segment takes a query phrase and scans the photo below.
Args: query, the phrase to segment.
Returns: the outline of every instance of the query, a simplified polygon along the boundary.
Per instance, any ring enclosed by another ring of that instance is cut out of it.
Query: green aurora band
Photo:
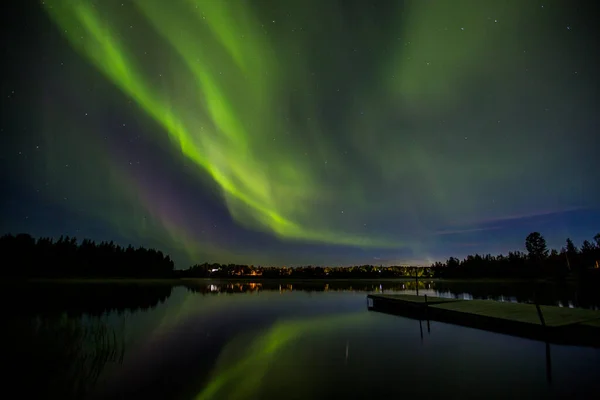
[[[513,1],[502,3],[472,0],[423,2],[409,1],[390,6],[384,22],[369,18],[334,18],[349,11],[338,2],[313,0],[281,2],[266,8],[261,2],[194,0],[134,0],[122,7],[122,1],[46,0],[42,5],[74,49],[137,106],[130,115],[144,114],[155,124],[145,132],[156,144],[168,139],[177,166],[187,170],[191,164],[197,185],[217,189],[234,221],[249,230],[264,232],[286,240],[377,249],[409,249],[416,258],[428,259],[431,245],[441,240],[437,232],[476,228],[479,221],[501,219],[516,212],[525,215],[547,206],[553,194],[505,193],[507,185],[535,186],[540,177],[521,173],[544,163],[553,166],[543,173],[550,177],[560,169],[560,153],[532,154],[528,149],[536,139],[526,132],[551,128],[553,122],[533,127],[540,114],[523,121],[523,104],[538,104],[538,98],[556,95],[547,87],[553,72],[541,71],[531,78],[523,72],[530,53],[538,51],[542,35],[522,37],[521,28],[544,32],[548,23],[534,18],[535,3]],[[84,145],[89,153],[78,176],[84,191],[70,194],[73,203],[94,203],[86,210],[112,222],[125,235],[181,248],[194,260],[207,256],[214,260],[247,261],[253,249],[238,249],[235,255],[227,238],[200,237],[191,221],[187,226],[181,200],[174,192],[158,207],[155,194],[169,190],[142,184],[136,176],[112,163],[113,149],[88,144],[93,138],[75,138],[80,131],[93,129],[61,111],[66,121],[55,121],[55,141],[75,154]],[[528,85],[519,102],[514,102],[514,89],[522,82]],[[522,133],[519,146],[504,136],[508,131]],[[556,193],[572,193],[568,183],[555,187]],[[466,141],[465,131],[478,133],[478,141]],[[78,145],[64,138],[67,125]],[[142,221],[140,205],[154,218]],[[490,79],[501,63],[502,77]],[[483,91],[481,102],[472,102]],[[96,180],[94,188],[84,184]]]
[[[273,115],[278,108],[278,90],[283,78],[275,56],[245,2],[186,1],[173,3],[167,8],[162,1],[136,1],[136,6],[147,22],[171,48],[171,54],[165,54],[164,65],[172,69],[153,77],[148,76],[131,50],[134,39],[122,40],[123,18],[108,19],[107,15],[117,15],[117,3],[109,2],[93,5],[87,1],[68,0],[56,3],[46,2],[46,8],[76,49],[91,60],[106,76],[164,128],[175,146],[211,176],[221,187],[232,216],[245,226],[272,232],[280,237],[346,245],[388,247],[397,247],[398,243],[387,240],[347,234],[343,230],[331,231],[318,225],[314,210],[326,208],[336,201],[337,196],[324,190],[328,183],[319,180],[319,174],[305,154],[316,150],[314,145],[291,139],[278,151],[271,151],[274,140],[286,141],[286,134],[273,136],[273,132],[285,132],[285,114]],[[350,188],[349,198],[360,203],[360,188]],[[319,128],[310,124],[311,117],[307,117],[306,131],[316,132]]]

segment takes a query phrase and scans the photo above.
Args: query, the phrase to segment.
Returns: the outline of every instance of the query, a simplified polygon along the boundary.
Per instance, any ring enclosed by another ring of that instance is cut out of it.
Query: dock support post
[[[419,318],[420,333],[421,343],[423,340],[423,333],[422,322]]]
[[[429,335],[430,333],[430,326],[429,311],[427,299],[427,295],[425,293],[424,297],[425,303],[425,307],[427,323],[427,329]]]
[[[552,370],[551,359],[550,344],[548,340],[548,332],[543,315],[541,308],[536,299],[535,304],[542,327],[544,331],[545,340],[546,360],[546,375],[548,384],[552,384]]]
[[[538,315],[540,319],[541,324],[544,329],[546,328],[545,320],[544,319],[543,314],[539,305],[536,300],[536,302],[535,304],[537,311]]]
[[[416,288],[416,294],[418,297],[419,293],[418,276],[418,272],[416,268],[416,267],[414,268],[415,272]]]
[[[552,384],[552,368],[551,359],[550,344],[547,340],[546,343],[546,375],[548,384]]]

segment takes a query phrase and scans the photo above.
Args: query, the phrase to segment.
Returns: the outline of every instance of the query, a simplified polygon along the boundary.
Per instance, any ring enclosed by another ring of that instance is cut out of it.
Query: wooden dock
[[[554,343],[600,347],[600,311],[584,309],[517,303],[499,302],[491,300],[465,300],[423,296],[403,295],[371,294],[367,296],[369,310],[384,312],[421,320],[437,321],[523,337]]]

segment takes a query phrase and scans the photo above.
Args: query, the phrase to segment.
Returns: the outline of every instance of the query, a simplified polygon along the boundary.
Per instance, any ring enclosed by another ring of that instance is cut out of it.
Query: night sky
[[[203,261],[268,265],[425,264],[451,256],[524,250],[524,239],[530,231],[541,231],[550,246],[560,248],[568,236],[578,244],[600,231],[600,167],[598,57],[598,6],[596,1],[478,0],[401,1],[299,0],[272,1],[162,0],[48,0],[40,2],[14,0],[2,5],[2,65],[0,139],[1,234],[26,232],[36,236],[75,236],[159,248],[171,254],[180,269]]]

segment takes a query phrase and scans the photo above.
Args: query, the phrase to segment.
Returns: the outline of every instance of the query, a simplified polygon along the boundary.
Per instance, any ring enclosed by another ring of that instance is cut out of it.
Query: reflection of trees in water
[[[29,283],[23,284],[3,285],[1,293],[7,304],[7,327],[3,332],[10,338],[5,342],[11,347],[7,365],[16,366],[11,372],[14,376],[11,380],[17,393],[25,393],[24,398],[45,397],[66,399],[84,397],[91,392],[103,370],[108,364],[121,362],[124,354],[124,330],[117,331],[103,321],[103,315],[146,310],[154,308],[171,296],[172,284],[136,284],[66,283]]]
[[[184,284],[188,290],[195,293],[206,294],[231,293],[229,294],[268,291],[274,291],[282,293],[294,291],[311,292],[370,292],[415,290],[418,286],[419,290],[432,289],[434,284],[430,280],[426,281],[392,281],[388,282],[382,281],[326,281],[316,282],[290,281],[271,281],[265,280],[254,282],[242,282],[214,281],[210,283],[206,283],[199,281],[188,281]]]
[[[11,311],[21,315],[52,314],[65,312],[70,315],[101,315],[108,312],[115,312],[134,311],[151,309],[164,302],[172,293],[172,284],[128,284],[70,283],[65,284],[53,283],[42,283],[40,284],[26,284],[3,289],[9,300],[20,299],[26,299],[26,301],[15,301]]]
[[[488,299],[504,301],[513,301],[525,303],[536,302],[543,305],[557,305],[596,309],[600,307],[600,292],[583,284],[576,285],[535,282],[508,282],[478,283],[443,281],[433,282],[434,289],[439,292],[453,294],[451,295],[469,294],[475,299]]]
[[[83,314],[97,316],[110,312],[137,311],[153,308],[167,299],[173,290],[170,284],[97,284],[31,284],[19,286],[3,287],[2,295],[7,296],[4,303],[9,304],[6,328],[2,330],[7,339],[5,365],[10,368],[7,393],[12,389],[23,398],[45,397],[54,398],[80,398],[90,393],[107,365],[121,362],[124,350],[122,337],[96,317],[86,318]],[[294,291],[317,292],[369,292],[414,291],[418,288],[420,293],[442,293],[449,296],[468,294],[474,298],[526,302],[537,300],[540,304],[561,304],[587,308],[600,308],[600,293],[592,287],[524,282],[505,282],[483,283],[451,281],[414,280],[406,281],[320,281],[316,282],[259,280],[255,281],[180,281],[192,292],[206,295],[224,293],[258,293],[262,291],[287,292]],[[220,347],[211,343],[211,350]]]
[[[507,281],[503,282],[474,282],[418,280],[388,282],[334,281],[325,282],[273,281],[264,280],[254,282],[246,281],[242,282],[216,281],[208,283],[197,281],[189,281],[184,284],[189,291],[205,295],[224,293],[232,294],[239,293],[248,293],[264,291],[273,291],[282,293],[294,291],[315,292],[338,292],[342,291],[361,292],[412,291],[418,290],[446,297],[482,299],[489,299],[501,301],[512,301],[528,303],[536,301],[540,304],[569,306],[585,308],[600,308],[600,292],[584,285],[573,285],[563,284]]]
[[[185,285],[188,290],[195,293],[206,294],[231,293],[229,294],[268,291],[276,291],[281,293],[294,291],[313,292],[338,292],[342,291],[361,292],[368,292],[380,290],[401,290],[408,285],[409,286],[414,284],[414,282],[394,283],[367,283],[358,281],[350,282],[336,282],[332,281],[326,282],[274,281],[246,282],[226,282],[213,282],[206,284],[202,282],[186,282]],[[424,288],[426,284],[423,282],[419,282]]]
[[[3,388],[6,393],[18,393],[20,398],[47,398],[76,399],[83,398],[90,394],[97,382],[103,370],[108,363],[122,363],[124,348],[121,335],[100,320],[87,321],[83,318],[69,318],[65,314],[61,316],[26,318],[21,317],[13,319],[7,327],[9,354],[6,365],[10,366],[9,374],[14,376],[8,380],[8,385],[14,385],[13,390]]]

